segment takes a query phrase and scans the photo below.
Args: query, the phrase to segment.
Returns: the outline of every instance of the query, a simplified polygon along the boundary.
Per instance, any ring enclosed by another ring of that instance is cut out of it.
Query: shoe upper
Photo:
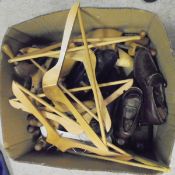
[[[116,140],[120,142],[120,143],[117,144],[121,144],[121,141],[123,138],[123,142],[122,143],[125,143],[127,140],[133,133],[138,123],[139,117],[139,112],[141,107],[142,101],[142,92],[139,88],[135,87],[132,87],[126,92],[125,93],[122,97],[119,108],[119,113],[118,110],[116,114],[118,126],[119,127],[115,127],[119,129],[116,132],[116,137],[115,135]]]
[[[143,112],[141,122],[143,124],[161,124],[165,122],[167,117],[167,107],[165,99],[165,93],[164,91],[166,83],[162,74],[160,73],[158,68],[149,51],[143,48],[140,48],[137,52],[135,57],[134,64],[134,77],[136,81],[140,87],[143,91]]]

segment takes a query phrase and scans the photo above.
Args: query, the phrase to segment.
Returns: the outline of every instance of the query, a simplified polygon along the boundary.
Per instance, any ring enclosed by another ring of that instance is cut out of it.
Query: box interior
[[[146,31],[151,39],[158,52],[158,63],[161,70],[168,83],[168,87],[166,89],[166,97],[169,113],[167,122],[165,124],[158,126],[155,138],[155,152],[159,161],[163,162],[167,165],[169,165],[175,138],[175,95],[174,91],[175,87],[175,62],[172,53],[171,45],[168,39],[164,26],[156,15],[147,11],[136,9],[112,9],[90,8],[83,8],[82,11],[86,32],[98,28],[114,28],[126,32],[132,32],[136,33],[142,30]],[[4,145],[11,158],[26,162],[42,164],[49,166],[60,167],[70,169],[76,169],[110,171],[127,171],[137,173],[141,172],[150,173],[150,170],[146,170],[127,166],[119,165],[119,164],[75,156],[58,152],[43,152],[39,153],[33,151],[33,144],[31,135],[27,133],[26,129],[27,123],[25,117],[27,114],[19,110],[17,110],[11,107],[8,102],[9,97],[13,96],[11,88],[12,77],[13,71],[12,66],[7,61],[9,58],[2,52],[2,59],[0,59],[0,111],[2,123]],[[11,48],[15,55],[20,48],[31,45],[31,43],[49,43],[55,41],[61,41],[65,23],[68,12],[67,10],[65,11],[56,12],[46,15],[40,16],[35,18],[13,26],[9,28],[3,40],[3,44],[7,43]],[[76,20],[73,31],[72,36],[78,35],[80,31],[78,23]]]

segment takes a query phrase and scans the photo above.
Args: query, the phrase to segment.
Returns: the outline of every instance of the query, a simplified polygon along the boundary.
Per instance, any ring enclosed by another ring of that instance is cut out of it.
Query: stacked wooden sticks
[[[39,141],[35,148],[36,150],[40,150],[48,144],[54,146],[63,152],[69,152],[78,155],[115,162],[138,167],[165,172],[169,171],[169,168],[158,163],[126,152],[126,151],[112,144],[107,138],[106,134],[111,128],[111,119],[107,110],[107,106],[121,95],[132,86],[134,80],[130,79],[100,84],[97,83],[95,72],[96,62],[96,57],[91,48],[102,47],[114,47],[114,44],[124,42],[140,40],[144,37],[144,33],[134,36],[121,36],[121,33],[116,31],[118,36],[116,37],[107,37],[103,38],[99,37],[93,38],[87,37],[85,33],[81,11],[79,3],[75,3],[72,7],[68,15],[63,36],[62,42],[54,44],[44,48],[24,48],[20,50],[21,55],[15,57],[8,45],[3,45],[3,50],[9,57],[9,63],[13,63],[17,65],[21,62],[25,62],[26,60],[30,60],[32,64],[36,66],[37,72],[32,77],[32,87],[30,90],[22,85],[15,81],[12,82],[12,90],[16,98],[10,99],[9,102],[13,107],[32,114],[33,118],[30,118],[30,127],[27,129],[32,133],[34,129],[33,127],[43,127],[46,131],[46,142]],[[71,89],[67,89],[62,82],[63,77],[68,73],[76,61],[82,62],[85,68],[90,84],[90,86],[79,87]],[[63,126],[68,133],[76,135],[84,134],[89,140],[84,142],[83,141],[62,136],[56,129],[57,129],[59,125]],[[92,101],[81,102],[73,93],[87,90],[92,90],[94,98],[94,102]],[[123,84],[120,88],[117,89],[104,100],[99,88],[103,87],[116,85]],[[76,17],[78,18],[82,38],[70,39],[72,30]],[[133,65],[127,60],[130,60],[129,56],[120,50],[121,58],[117,65]],[[89,124],[92,119],[95,119],[99,124],[101,136],[97,135]],[[48,58],[44,65],[40,65],[35,59],[41,58],[46,57]],[[138,44],[134,44],[130,50],[130,54],[133,55]],[[52,59],[58,59],[56,65],[49,69]],[[80,42],[84,44],[81,46],[75,46],[73,42]],[[42,89],[38,90],[39,84],[42,84]],[[74,118],[68,117],[70,112]],[[83,151],[77,151],[75,152],[72,150],[77,149]],[[54,50],[60,48],[60,50]]]

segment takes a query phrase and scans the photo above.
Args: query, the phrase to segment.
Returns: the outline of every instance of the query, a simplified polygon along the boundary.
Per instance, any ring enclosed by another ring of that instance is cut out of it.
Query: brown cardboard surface
[[[8,59],[4,56],[4,63],[3,60],[0,66],[1,68],[0,79],[1,77],[1,86],[0,90],[1,94],[0,103],[0,108],[2,125],[3,135],[4,144],[5,148],[9,149],[9,151],[10,155],[17,154],[18,151],[15,150],[11,151],[11,146],[16,145],[19,143],[20,143],[27,139],[31,138],[31,135],[28,134],[26,129],[27,123],[26,119],[24,118],[28,115],[27,114],[23,112],[18,110],[15,110],[9,105],[8,98],[13,96],[12,92],[9,87],[11,86],[12,77],[13,71],[11,68],[11,67],[7,62]],[[21,152],[22,152],[23,149],[16,148]],[[10,42],[13,43],[17,43],[15,42]],[[26,149],[25,152],[27,151]]]
[[[143,170],[142,168],[127,166],[111,162],[102,161],[102,160],[93,159],[85,157],[81,157],[74,155],[66,153],[56,152],[30,152],[21,157],[16,160],[18,161],[22,161],[28,163],[35,164],[35,163],[49,166],[54,167],[59,167],[57,166],[67,169],[75,169],[93,171],[105,171],[112,172],[114,171],[118,173],[128,171],[134,174],[140,174],[144,171],[144,174],[148,174],[155,173],[155,171],[151,170]]]
[[[173,107],[175,103],[174,97],[175,81],[175,70],[175,60],[171,52],[171,46],[163,25],[155,14],[146,11],[135,9],[109,9],[85,8],[83,11],[83,18],[85,22],[86,32],[96,28],[115,28],[127,32],[139,32],[143,30],[147,31],[158,52],[158,64],[168,83],[168,86],[166,90],[166,96],[169,109],[169,114],[167,123],[158,127],[155,142],[157,158],[167,164],[169,163],[175,138],[175,115],[175,110]],[[42,153],[30,152],[33,144],[30,135],[25,130],[27,123],[25,119],[26,114],[16,110],[11,107],[8,102],[8,98],[12,95],[11,87],[12,73],[12,65],[8,64],[6,56],[4,54],[0,64],[0,85],[1,83],[0,92],[0,110],[2,119],[3,137],[6,148],[12,158],[18,158],[19,161],[26,161],[32,163],[43,163],[49,166],[56,166],[66,168],[102,170],[115,171],[132,171],[139,172],[140,169],[131,167],[124,166],[123,168],[117,164],[84,158],[74,156],[67,154],[63,155],[62,153]],[[42,40],[44,42],[59,41],[61,40],[66,18],[69,11],[63,11],[41,16],[25,22],[12,26],[7,32],[2,43],[8,43],[14,52],[15,54],[18,49],[31,44],[32,41],[38,42]],[[80,30],[76,21],[73,31],[73,35],[79,35]],[[141,170],[142,172],[146,172],[149,170]]]

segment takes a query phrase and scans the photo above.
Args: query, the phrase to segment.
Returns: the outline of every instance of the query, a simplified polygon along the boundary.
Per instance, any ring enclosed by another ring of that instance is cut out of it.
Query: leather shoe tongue
[[[123,125],[124,125],[123,127],[125,131],[125,132],[129,131],[132,126],[136,116],[137,110],[137,108],[139,104],[138,98],[133,96],[132,94],[129,99],[127,101],[127,105],[126,105],[124,110],[125,114],[124,117],[125,115],[125,119]]]
[[[136,114],[136,108],[134,107],[129,106],[125,107],[125,118],[129,120],[133,119]]]
[[[125,115],[124,115],[126,119],[130,119],[130,120],[134,118],[135,117],[137,112],[137,108],[139,105],[139,100],[136,96],[135,98],[134,95],[130,95],[130,96],[126,103],[127,103],[124,110],[125,111]]]
[[[125,132],[129,131],[132,126],[136,115],[137,109],[134,107],[130,106],[126,106],[125,109],[125,119],[123,125],[123,129],[124,127]]]

